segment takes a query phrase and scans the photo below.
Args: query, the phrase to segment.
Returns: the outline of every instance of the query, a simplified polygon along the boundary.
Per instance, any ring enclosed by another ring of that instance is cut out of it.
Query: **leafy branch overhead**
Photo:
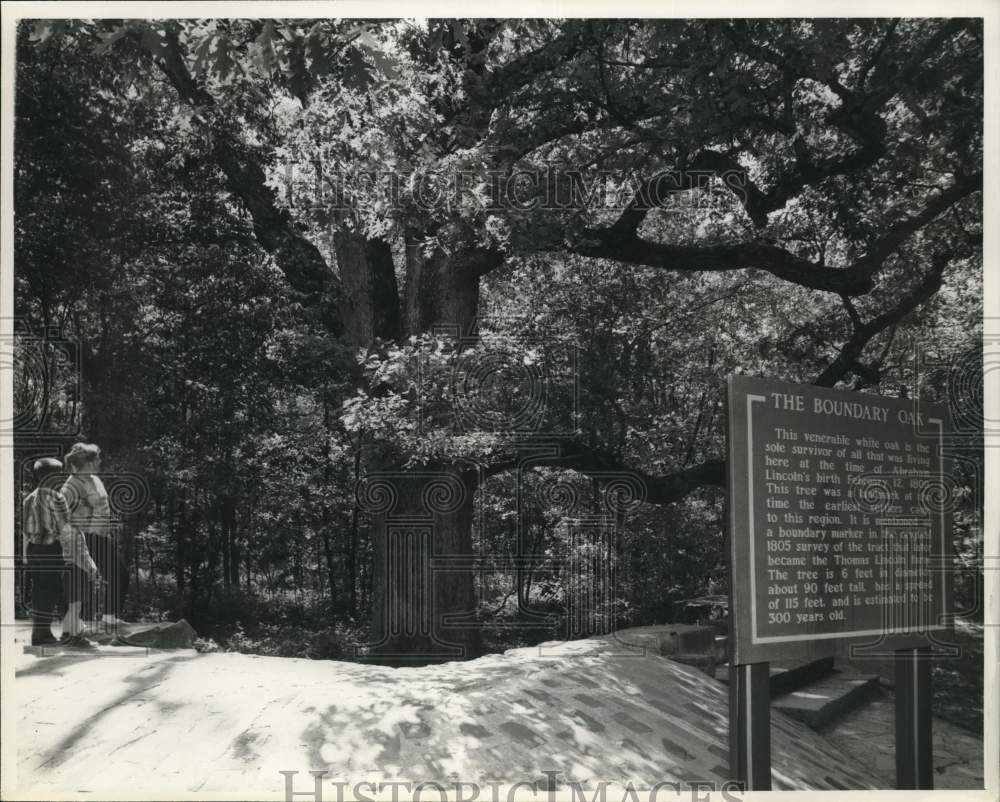
[[[939,314],[981,262],[982,29],[973,19],[593,20],[387,20],[285,19],[38,21],[25,34],[38,52],[74,47],[114,67],[122,99],[172,104],[188,116],[181,148],[195,150],[224,189],[234,220],[273,261],[307,316],[359,357],[349,372],[355,391],[342,401],[341,422],[354,434],[382,432],[401,463],[479,458],[490,475],[511,469],[523,455],[523,442],[491,430],[472,437],[414,401],[420,347],[446,330],[458,345],[440,367],[438,404],[463,350],[494,360],[532,349],[490,349],[491,335],[513,341],[582,342],[581,395],[555,393],[559,408],[537,425],[551,427],[560,465],[583,471],[625,466],[645,477],[659,500],[675,500],[699,485],[720,483],[720,377],[742,366],[795,380],[891,391],[915,331]],[[517,411],[516,397],[492,395],[500,419]],[[685,367],[687,350],[712,356],[696,369]],[[513,320],[490,315],[492,308],[519,310]]]

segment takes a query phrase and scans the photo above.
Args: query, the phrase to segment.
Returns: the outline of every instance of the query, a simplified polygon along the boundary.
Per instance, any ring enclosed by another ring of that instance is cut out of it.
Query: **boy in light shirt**
[[[42,458],[33,463],[33,473],[38,487],[23,500],[23,555],[32,575],[32,645],[39,646],[58,643],[50,629],[61,595],[65,594],[67,609],[62,626],[62,644],[92,649],[95,644],[83,636],[83,626],[80,618],[81,598],[88,593],[91,583],[100,584],[100,574],[89,552],[83,535],[70,524],[68,507],[65,497],[51,486],[62,472],[63,465],[54,458]]]

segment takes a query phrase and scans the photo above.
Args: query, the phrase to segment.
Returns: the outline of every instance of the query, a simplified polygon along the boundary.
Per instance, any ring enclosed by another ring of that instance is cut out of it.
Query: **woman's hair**
[[[66,455],[65,464],[73,470],[78,470],[95,461],[100,455],[100,449],[96,444],[79,442],[72,446],[70,452]]]

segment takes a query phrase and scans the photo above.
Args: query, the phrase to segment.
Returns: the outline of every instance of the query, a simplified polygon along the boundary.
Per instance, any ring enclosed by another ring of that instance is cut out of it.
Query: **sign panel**
[[[947,427],[947,408],[898,399],[732,375],[728,385],[728,463],[733,661],[738,664],[771,661],[780,657],[812,654],[839,638],[863,644],[892,643],[891,649],[922,642],[950,626],[951,508],[954,493],[942,446]]]

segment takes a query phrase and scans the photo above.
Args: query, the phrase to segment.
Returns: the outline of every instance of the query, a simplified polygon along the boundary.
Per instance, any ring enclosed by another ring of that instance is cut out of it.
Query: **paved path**
[[[667,781],[727,780],[727,696],[724,686],[698,671],[657,656],[621,655],[608,641],[588,640],[530,649],[434,667],[390,669],[350,663],[181,651],[150,653],[134,648],[102,647],[96,654],[22,655],[16,661],[18,780],[45,791],[131,792],[152,787],[164,795],[194,791],[227,793],[229,798],[283,797],[283,771],[300,771],[295,790],[305,789],[309,769],[327,769],[331,778],[420,781],[533,782],[549,770],[592,789],[601,781],[640,788]],[[775,789],[875,788],[882,784],[880,777],[849,757],[837,744],[776,711],[771,722]]]

